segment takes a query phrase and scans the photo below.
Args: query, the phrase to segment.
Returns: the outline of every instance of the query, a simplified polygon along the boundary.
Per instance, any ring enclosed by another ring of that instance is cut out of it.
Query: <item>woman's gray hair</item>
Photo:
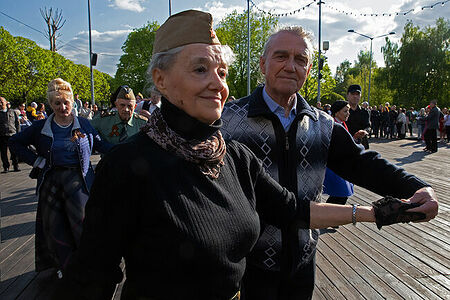
[[[284,32],[293,34],[304,40],[306,44],[306,50],[308,58],[308,65],[312,64],[313,60],[314,50],[315,48],[313,43],[314,39],[312,32],[308,31],[300,26],[287,26],[277,30],[277,31],[270,35],[267,41],[264,46],[262,57],[266,59],[269,48],[270,48],[273,37],[280,33]]]
[[[156,86],[155,88],[153,83],[152,74],[153,70],[157,68],[163,70],[167,70],[171,68],[175,61],[177,54],[183,50],[185,46],[181,46],[169,50],[164,52],[156,53],[152,56],[149,66],[146,73],[149,82],[154,88],[157,92]],[[235,56],[231,48],[227,45],[216,45],[220,47],[221,51],[222,60],[229,66],[234,62]]]

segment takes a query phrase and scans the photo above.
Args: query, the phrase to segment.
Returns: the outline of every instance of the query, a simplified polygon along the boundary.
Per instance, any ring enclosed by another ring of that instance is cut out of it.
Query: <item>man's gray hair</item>
[[[308,58],[308,65],[312,64],[313,60],[313,55],[314,51],[313,40],[314,42],[313,34],[309,31],[300,26],[285,26],[270,35],[264,46],[264,50],[262,56],[262,57],[266,59],[269,48],[270,48],[273,37],[280,33],[284,32],[293,34],[304,40],[307,46],[306,49],[307,54]]]
[[[146,73],[149,83],[153,84],[152,74],[153,70],[157,68],[163,70],[167,70],[171,68],[175,61],[176,56],[183,50],[185,46],[181,46],[169,50],[164,52],[156,53],[152,56],[149,66]],[[231,48],[227,45],[218,45],[221,49],[222,58],[225,63],[229,66],[234,62],[235,56]]]

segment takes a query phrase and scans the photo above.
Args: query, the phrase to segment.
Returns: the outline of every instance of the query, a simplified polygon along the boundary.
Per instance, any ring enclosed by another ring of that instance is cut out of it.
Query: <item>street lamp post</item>
[[[366,38],[370,39],[370,53],[369,72],[369,84],[368,97],[367,102],[370,103],[371,84],[371,76],[372,58],[372,43],[373,39],[395,34],[395,32],[393,31],[389,32],[389,33],[378,36],[373,37],[363,34],[359,33],[352,29],[349,29],[348,32],[357,34]]]

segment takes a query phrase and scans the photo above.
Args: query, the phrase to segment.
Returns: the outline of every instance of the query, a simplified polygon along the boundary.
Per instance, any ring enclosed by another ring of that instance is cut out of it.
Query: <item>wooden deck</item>
[[[337,230],[323,230],[317,258],[316,289],[313,299],[450,299],[450,147],[440,143],[439,153],[427,154],[422,152],[423,145],[417,141],[409,140],[390,141],[382,140],[371,140],[371,148],[378,151],[387,159],[424,179],[434,187],[440,201],[440,212],[437,218],[428,223],[387,226],[380,231],[372,224],[363,224],[342,226]],[[1,241],[0,256],[0,299],[47,299],[52,285],[52,277],[47,273],[37,274],[34,270],[34,224],[37,204],[34,195],[35,181],[27,177],[31,167],[21,164],[22,172],[16,173],[0,174]],[[356,188],[356,194],[350,198],[348,203],[366,204],[380,197],[364,189]],[[92,160],[97,161],[99,156],[94,156]],[[119,298],[120,290],[114,298]]]

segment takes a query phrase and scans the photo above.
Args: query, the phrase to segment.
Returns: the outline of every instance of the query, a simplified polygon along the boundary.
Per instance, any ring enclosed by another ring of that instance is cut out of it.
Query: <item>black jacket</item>
[[[11,136],[19,132],[20,130],[20,124],[18,114],[15,110],[9,108],[6,112],[0,111],[0,136]]]

